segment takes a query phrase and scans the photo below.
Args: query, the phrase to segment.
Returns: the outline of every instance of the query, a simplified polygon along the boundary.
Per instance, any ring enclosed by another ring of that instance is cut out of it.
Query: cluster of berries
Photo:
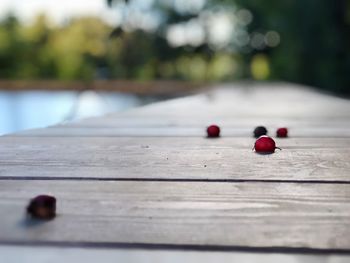
[[[255,138],[257,138],[253,148],[258,153],[262,153],[267,154],[276,152],[275,151],[275,149],[281,149],[277,147],[275,142],[271,137],[267,136],[268,131],[267,130],[264,126],[259,126],[254,129],[253,133]],[[220,136],[220,127],[216,125],[210,125],[207,129],[207,134],[208,138],[216,138]],[[278,128],[276,132],[276,137],[283,138],[289,137],[288,136],[288,129],[284,127],[282,128]]]

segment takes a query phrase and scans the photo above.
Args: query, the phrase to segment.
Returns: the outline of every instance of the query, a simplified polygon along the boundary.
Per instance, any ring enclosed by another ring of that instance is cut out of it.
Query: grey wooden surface
[[[0,244],[18,246],[36,244],[45,244],[53,246],[86,245],[93,247],[133,245],[146,249],[155,246],[167,245],[182,248],[199,247],[203,250],[221,247],[230,250],[253,249],[270,251],[274,248],[298,251],[350,252],[350,104],[348,100],[318,93],[308,88],[284,83],[270,84],[249,83],[221,86],[207,93],[154,104],[122,113],[8,135],[0,137]],[[25,208],[29,198],[42,193],[53,193],[58,199],[58,217],[52,221],[41,224],[25,218]],[[266,125],[273,137],[277,127],[286,126],[290,129],[290,138],[275,140],[282,150],[272,155],[257,155],[251,149],[254,143],[252,131],[256,125]],[[220,124],[223,137],[216,139],[205,139],[205,127],[212,123]],[[40,248],[27,248],[34,252]]]
[[[73,178],[128,179],[166,179],[219,180],[260,180],[337,181],[349,182],[350,157],[350,138],[300,138],[276,139],[277,145],[283,149],[272,155],[257,155],[252,150],[255,139],[248,136],[241,138],[232,138],[208,139],[203,136],[186,138],[162,137],[139,138],[125,137],[6,137],[0,138],[0,178],[47,177],[62,178],[69,177]]]
[[[350,230],[349,226],[350,210],[350,186],[341,184],[247,183],[166,182],[137,182],[59,181],[16,181],[3,181],[0,186],[0,211],[6,211],[6,215],[1,221],[0,242],[46,242],[111,243],[132,243],[168,245],[193,245],[259,247],[298,247],[324,249],[346,249],[350,247]],[[23,208],[31,197],[44,189],[59,200],[58,216],[50,222],[40,223],[23,219]]]

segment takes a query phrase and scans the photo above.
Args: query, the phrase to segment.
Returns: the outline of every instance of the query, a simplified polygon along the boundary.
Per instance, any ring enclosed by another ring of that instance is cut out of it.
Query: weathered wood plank
[[[111,263],[119,262],[148,263],[160,262],[165,263],[188,262],[199,262],[203,263],[222,262],[248,262],[271,263],[290,263],[303,262],[332,263],[348,263],[350,260],[350,256],[344,255],[324,255],[296,254],[268,253],[250,253],[244,252],[194,251],[172,250],[158,250],[154,249],[150,250],[140,249],[121,249],[83,248],[51,247],[33,247],[27,246],[23,247],[11,246],[0,246],[0,263],[21,263],[25,262],[30,263],[51,263],[74,262],[94,263],[98,262]]]
[[[276,128],[280,126],[288,126],[291,130],[291,135],[298,137],[350,137],[350,104],[348,100],[317,93],[304,87],[283,83],[272,83],[262,84],[250,83],[242,84],[242,83],[220,86],[215,90],[198,95],[162,102],[139,108],[123,113],[113,114],[100,118],[93,118],[75,123],[56,126],[51,128],[20,132],[15,136],[202,136],[206,126],[214,122],[222,126],[224,136],[250,136],[253,128],[258,125],[264,125],[270,127],[270,135],[274,134]]]
[[[75,242],[85,244],[144,244],[217,246],[266,248],[270,247],[336,249],[350,250],[350,173],[350,104],[348,100],[332,97],[286,84],[252,84],[217,90],[205,94],[159,103],[120,114],[16,134],[0,138],[0,208],[1,214],[0,243],[33,244],[37,242],[61,242],[68,245]],[[24,211],[28,199],[39,193],[51,193],[57,196],[59,201],[59,215],[55,220],[41,224],[25,220]],[[257,155],[251,151],[254,141],[251,137],[252,129],[257,125],[267,125],[272,136],[278,126],[289,126],[291,138],[276,141],[283,150],[271,155]],[[211,140],[205,138],[205,127],[213,122],[222,126],[222,138]],[[240,181],[227,183],[209,182],[193,182],[197,180]],[[150,182],[145,180],[183,180],[187,182]],[[132,180],[137,181],[96,181],[95,179]],[[247,180],[261,182],[241,182]]]
[[[159,116],[156,114],[148,116],[143,116],[141,117],[136,113],[131,114],[123,113],[85,119],[73,122],[57,125],[54,127],[81,128],[158,128],[175,127],[186,128],[202,128],[202,129],[210,124],[215,123],[223,127],[224,129],[229,128],[231,129],[236,128],[252,129],[258,125],[264,125],[272,131],[276,128],[284,126],[288,127],[292,129],[315,128],[315,129],[327,127],[346,128],[350,126],[348,117],[333,118],[329,117],[307,117],[301,118],[287,117],[253,117],[245,116],[227,117],[217,116],[213,117],[203,116],[199,118],[194,118],[188,115],[186,116]]]
[[[337,118],[350,117],[350,105],[349,100],[319,93],[306,87],[293,84],[283,83],[253,83],[241,84],[218,85],[216,89],[209,92],[194,96],[191,96],[153,104],[141,108],[137,108],[129,111],[124,114],[131,116],[139,115],[139,117],[160,116],[173,117],[190,116],[194,118],[199,117],[226,117],[230,118],[241,117],[289,118]]]
[[[278,139],[277,143],[283,150],[271,155],[258,155],[251,150],[255,139],[237,138],[222,138],[218,139],[192,138],[175,139],[171,138],[83,138],[75,137],[64,138],[14,137],[2,137],[0,141],[0,177],[6,178],[11,177],[57,177],[115,179],[122,178],[135,179],[163,179],[243,180],[308,180],[343,181],[350,182],[350,139],[302,139]]]
[[[0,234],[0,242],[62,242],[95,243],[102,242],[108,244],[123,243],[189,245],[205,245],[264,248],[269,247],[312,248],[323,249],[350,249],[350,190],[349,185],[257,183],[142,182],[125,182],[21,181],[3,181],[0,185],[0,211],[2,211]],[[58,216],[52,221],[40,223],[25,219],[24,211],[29,198],[42,193],[51,193],[58,198]]]
[[[83,127],[64,126],[41,129],[29,130],[9,135],[12,137],[35,137],[33,136],[42,137],[131,137],[129,136],[138,137],[202,137],[206,136],[206,128],[212,122],[208,122],[209,124],[201,127],[117,127],[109,127],[105,128],[95,127],[91,128]],[[305,137],[306,138],[313,138],[317,137],[322,138],[327,137],[350,138],[350,126],[345,127],[310,127],[290,128],[290,136],[297,138]],[[244,137],[249,138],[252,136],[252,132],[256,126],[246,127],[226,127],[221,124],[222,132],[222,137]],[[272,128],[270,133],[273,137],[275,134],[276,128]]]

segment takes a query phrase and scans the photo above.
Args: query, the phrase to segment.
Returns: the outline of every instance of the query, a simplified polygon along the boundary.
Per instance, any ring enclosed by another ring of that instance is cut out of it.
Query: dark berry
[[[263,126],[259,126],[255,128],[254,131],[254,136],[255,138],[259,138],[260,136],[268,134],[267,133],[267,129]]]
[[[220,128],[216,125],[210,125],[207,129],[207,136],[211,138],[219,137],[220,135]]]
[[[56,198],[52,196],[46,195],[39,195],[32,199],[29,204],[27,208],[27,213],[33,217],[35,218],[44,219],[51,219],[55,217],[56,213]]]
[[[288,137],[288,129],[286,128],[278,128],[276,132],[276,136],[280,138],[284,138]]]
[[[281,148],[276,147],[275,141],[270,137],[263,135],[257,139],[255,143],[254,148],[257,153],[264,153],[262,154],[274,153],[276,148],[279,149]]]

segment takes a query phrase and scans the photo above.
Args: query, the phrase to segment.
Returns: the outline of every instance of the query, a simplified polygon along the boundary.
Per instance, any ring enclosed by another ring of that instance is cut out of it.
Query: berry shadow
[[[267,152],[255,152],[256,154],[261,155],[271,155],[275,153]]]
[[[19,227],[28,229],[29,228],[33,228],[41,226],[53,220],[53,218],[49,219],[40,219],[34,218],[30,216],[26,215],[28,216],[23,217],[18,223],[18,225]]]

